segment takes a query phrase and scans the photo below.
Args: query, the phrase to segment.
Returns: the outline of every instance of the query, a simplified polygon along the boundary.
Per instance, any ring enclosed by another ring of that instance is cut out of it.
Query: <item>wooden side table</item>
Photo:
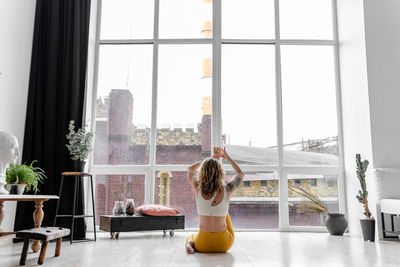
[[[67,217],[71,217],[71,224],[70,243],[73,244],[73,237],[74,231],[75,219],[80,218],[88,218],[93,217],[94,235],[94,239],[82,239],[78,242],[85,241],[96,241],[96,230],[95,211],[93,183],[93,175],[89,173],[79,172],[63,172],[61,175],[61,179],[59,192],[59,196],[61,197],[64,179],[64,177],[72,177],[74,180],[74,190],[72,210],[72,214],[58,214],[59,205],[60,199],[57,201],[55,217],[53,226],[55,226],[57,218]],[[80,177],[90,177],[91,191],[92,201],[93,215],[84,215],[86,214],[76,215],[75,210],[77,201],[78,193],[78,187],[77,187]]]
[[[35,229],[40,227],[44,216],[43,207],[43,202],[44,202],[50,199],[59,199],[59,197],[54,195],[0,195],[0,236],[12,234],[15,234],[15,232],[5,232],[1,230],[1,224],[4,217],[3,206],[4,208],[4,201],[35,201],[36,205],[35,206],[35,210],[33,214],[34,225]],[[34,240],[32,247],[32,251],[36,253],[40,250],[41,246],[38,240]]]

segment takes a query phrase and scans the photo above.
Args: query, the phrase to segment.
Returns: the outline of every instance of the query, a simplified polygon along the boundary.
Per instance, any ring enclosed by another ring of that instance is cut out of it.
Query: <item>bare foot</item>
[[[186,244],[186,253],[189,254],[193,254],[195,253],[194,248],[194,241],[192,240],[187,243]]]

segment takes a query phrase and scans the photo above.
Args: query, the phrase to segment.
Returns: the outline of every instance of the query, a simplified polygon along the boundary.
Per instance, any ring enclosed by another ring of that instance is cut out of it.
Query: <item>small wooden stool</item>
[[[55,257],[59,257],[61,248],[62,237],[69,235],[70,231],[69,229],[58,227],[39,227],[41,228],[36,228],[25,230],[19,231],[16,233],[16,237],[24,239],[24,244],[20,260],[20,265],[25,265],[26,261],[29,244],[30,239],[34,240],[38,240],[42,241],[42,244],[40,254],[38,261],[39,265],[43,264],[45,257],[48,241],[55,239],[57,239],[56,247],[55,252]]]

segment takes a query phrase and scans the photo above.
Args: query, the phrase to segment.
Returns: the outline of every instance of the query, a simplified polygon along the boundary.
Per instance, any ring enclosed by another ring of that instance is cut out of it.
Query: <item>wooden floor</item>
[[[290,233],[268,232],[242,232],[236,233],[235,244],[228,253],[220,254],[205,254],[197,253],[193,255],[186,255],[184,249],[184,241],[188,233],[184,232],[176,232],[174,237],[162,237],[160,231],[151,232],[121,233],[119,240],[110,240],[108,234],[104,233],[100,234],[97,242],[76,243],[71,245],[67,242],[63,242],[60,258],[53,258],[55,243],[50,243],[47,249],[47,255],[43,266],[68,266],[72,267],[107,266],[215,266],[267,266],[294,267],[299,266],[310,267],[314,266],[331,267],[347,266],[352,267],[383,267],[400,266],[400,241],[387,241],[372,243],[362,241],[360,237],[351,236],[337,237],[322,233]],[[14,244],[3,244],[0,247],[0,267],[18,266],[22,243]],[[38,254],[28,253],[27,266],[36,266]]]

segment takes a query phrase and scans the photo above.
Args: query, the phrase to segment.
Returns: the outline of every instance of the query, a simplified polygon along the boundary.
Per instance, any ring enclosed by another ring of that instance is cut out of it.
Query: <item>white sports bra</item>
[[[226,216],[228,212],[229,204],[229,200],[227,196],[227,193],[226,186],[224,186],[224,195],[222,201],[217,205],[212,207],[212,203],[215,197],[216,197],[216,193],[208,200],[204,199],[202,196],[200,189],[198,190],[196,198],[196,202],[198,215],[205,216]]]

